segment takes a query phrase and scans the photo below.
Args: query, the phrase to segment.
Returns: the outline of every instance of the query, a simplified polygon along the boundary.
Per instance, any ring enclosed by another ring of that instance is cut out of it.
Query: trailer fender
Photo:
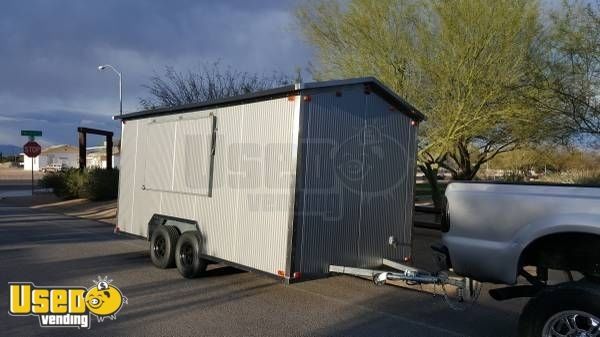
[[[148,223],[148,240],[151,238],[152,234],[157,227],[161,225],[168,226],[176,227],[180,234],[190,231],[200,231],[199,225],[196,221],[192,220],[175,217],[166,215],[158,214],[154,214]]]

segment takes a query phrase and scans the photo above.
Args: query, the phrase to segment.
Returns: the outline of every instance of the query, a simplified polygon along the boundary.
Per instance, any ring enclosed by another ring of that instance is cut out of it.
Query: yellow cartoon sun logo
[[[97,281],[93,281],[96,285],[88,289],[85,298],[86,305],[89,311],[97,317],[98,321],[103,321],[104,318],[116,319],[116,315],[123,305],[127,303],[127,298],[123,296],[120,290],[116,287],[110,284],[113,281],[106,278],[103,279],[99,277]]]

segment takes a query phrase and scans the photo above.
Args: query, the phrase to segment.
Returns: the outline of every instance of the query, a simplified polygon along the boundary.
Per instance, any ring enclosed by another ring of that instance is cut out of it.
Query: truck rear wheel
[[[186,278],[195,278],[205,271],[207,266],[207,261],[201,257],[200,238],[197,232],[186,232],[178,239],[175,251],[176,251],[175,263],[180,274]]]
[[[150,253],[151,259],[154,265],[159,268],[164,269],[173,267],[175,264],[175,247],[179,237],[179,233],[176,227],[159,225],[152,234],[150,242]]]
[[[519,337],[544,337],[565,336],[588,337],[600,336],[600,284],[584,281],[571,282],[549,287],[543,290],[535,297],[530,300],[525,307],[519,321]]]

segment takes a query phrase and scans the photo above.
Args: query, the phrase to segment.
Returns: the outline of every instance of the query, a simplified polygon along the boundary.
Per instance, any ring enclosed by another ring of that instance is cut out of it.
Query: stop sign
[[[41,153],[41,147],[37,142],[33,141],[29,141],[24,145],[23,150],[26,155],[31,158],[36,157]]]

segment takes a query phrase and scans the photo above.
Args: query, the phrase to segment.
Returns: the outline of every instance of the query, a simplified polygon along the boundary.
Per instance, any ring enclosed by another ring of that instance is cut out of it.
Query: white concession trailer
[[[219,262],[280,277],[288,281],[328,275],[330,265],[346,265],[369,268],[381,265],[383,260],[404,261],[411,256],[411,235],[413,215],[413,197],[418,124],[425,116],[373,77],[344,80],[297,84],[246,95],[189,105],[155,109],[115,116],[122,124],[121,159],[117,230],[150,239],[150,254],[155,265],[164,268],[175,265],[185,277],[195,277],[205,269],[207,261]]]

